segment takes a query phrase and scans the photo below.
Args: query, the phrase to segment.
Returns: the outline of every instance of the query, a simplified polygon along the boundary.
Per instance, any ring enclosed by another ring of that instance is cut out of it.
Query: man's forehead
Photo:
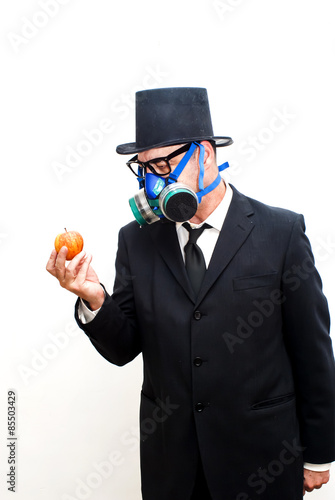
[[[184,144],[179,144],[177,145],[173,145],[159,148],[155,148],[139,153],[138,154],[138,160],[144,162],[149,161],[156,158],[166,157],[167,156],[171,153],[175,151],[179,148]]]

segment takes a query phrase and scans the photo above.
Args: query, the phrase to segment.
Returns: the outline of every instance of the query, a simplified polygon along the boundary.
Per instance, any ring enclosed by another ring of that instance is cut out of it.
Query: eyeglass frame
[[[142,162],[137,159],[138,155],[136,155],[126,163],[126,164],[133,174],[137,177],[143,177],[143,171],[145,172],[147,168],[154,174],[160,177],[166,176],[170,174],[172,170],[169,161],[170,160],[175,157],[178,156],[184,152],[186,153],[190,148],[192,143],[188,143],[183,146],[165,157],[161,157],[155,158],[145,162]],[[163,174],[158,173],[150,163],[157,163],[161,161],[166,161],[169,171]],[[129,164],[136,163],[139,167],[139,169],[142,169],[142,173],[136,173]]]

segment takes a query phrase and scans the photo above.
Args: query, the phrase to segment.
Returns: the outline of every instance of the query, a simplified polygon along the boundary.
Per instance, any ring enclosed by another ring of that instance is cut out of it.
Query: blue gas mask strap
[[[142,167],[138,166],[138,175],[137,179],[139,183],[139,189],[142,189],[144,186],[144,181],[145,179],[143,173],[143,169]]]
[[[171,172],[167,180],[167,183],[170,184],[177,181],[180,175],[197,147],[199,147],[200,152],[199,155],[199,165],[200,169],[199,176],[199,192],[196,193],[198,198],[199,203],[201,203],[202,197],[209,193],[217,187],[221,181],[221,177],[219,173],[216,179],[208,186],[204,190],[204,184],[203,182],[205,169],[204,166],[204,157],[205,149],[203,145],[197,142],[193,142],[190,147],[188,151],[184,156],[177,166],[173,172]],[[219,172],[224,170],[229,167],[229,163],[226,162],[218,167]]]
[[[226,162],[221,165],[218,166],[219,172],[219,173],[216,179],[208,186],[197,193],[198,200],[200,204],[203,196],[204,196],[213,190],[218,186],[222,179],[220,173],[224,170],[229,167],[229,164],[230,163]],[[199,188],[200,186],[200,179],[199,181]]]
[[[221,172],[227,168],[229,167],[229,163],[227,162],[223,163],[223,164],[218,166],[219,172]]]
[[[171,172],[168,178],[168,183],[171,184],[172,182],[176,182],[181,173],[188,162],[197,146],[196,143],[192,143],[188,151],[184,156],[177,166],[173,172]]]
[[[203,145],[198,143],[194,143],[198,146],[199,146],[200,151],[199,156],[199,168],[200,166],[199,179],[198,183],[199,185],[199,189],[201,192],[204,188],[203,180],[204,176],[204,157],[205,149]]]
[[[205,149],[203,145],[199,143],[194,143],[199,147],[200,151],[199,158],[199,165],[200,169],[199,176],[199,192],[196,193],[200,204],[203,196],[204,196],[216,188],[221,181],[221,177],[219,173],[216,179],[208,186],[204,189],[203,179],[204,177],[204,157]],[[229,163],[225,162],[224,164],[218,166],[219,172],[224,170],[229,167]]]

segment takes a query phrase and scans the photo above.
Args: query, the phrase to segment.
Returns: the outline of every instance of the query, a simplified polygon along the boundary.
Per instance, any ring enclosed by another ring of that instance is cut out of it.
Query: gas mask
[[[166,178],[150,173],[143,173],[138,178],[140,187],[140,191],[133,197],[129,201],[131,209],[136,220],[141,226],[159,221],[160,219],[165,218],[175,222],[184,222],[190,220],[196,213],[203,196],[215,189],[221,181],[221,177],[219,172],[217,177],[210,185],[205,188],[203,184],[204,170],[204,146],[198,143],[193,142],[188,150],[173,172]],[[199,190],[197,193],[185,184],[177,181],[186,165],[195,151],[196,147],[200,147],[199,164],[200,168],[199,179]],[[220,173],[229,166],[228,161],[218,167]]]

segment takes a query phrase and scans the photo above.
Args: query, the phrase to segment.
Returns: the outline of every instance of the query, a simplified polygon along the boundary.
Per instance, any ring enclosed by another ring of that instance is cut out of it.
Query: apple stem
[[[65,231],[66,233],[67,231],[66,227],[65,229],[64,227]]]

